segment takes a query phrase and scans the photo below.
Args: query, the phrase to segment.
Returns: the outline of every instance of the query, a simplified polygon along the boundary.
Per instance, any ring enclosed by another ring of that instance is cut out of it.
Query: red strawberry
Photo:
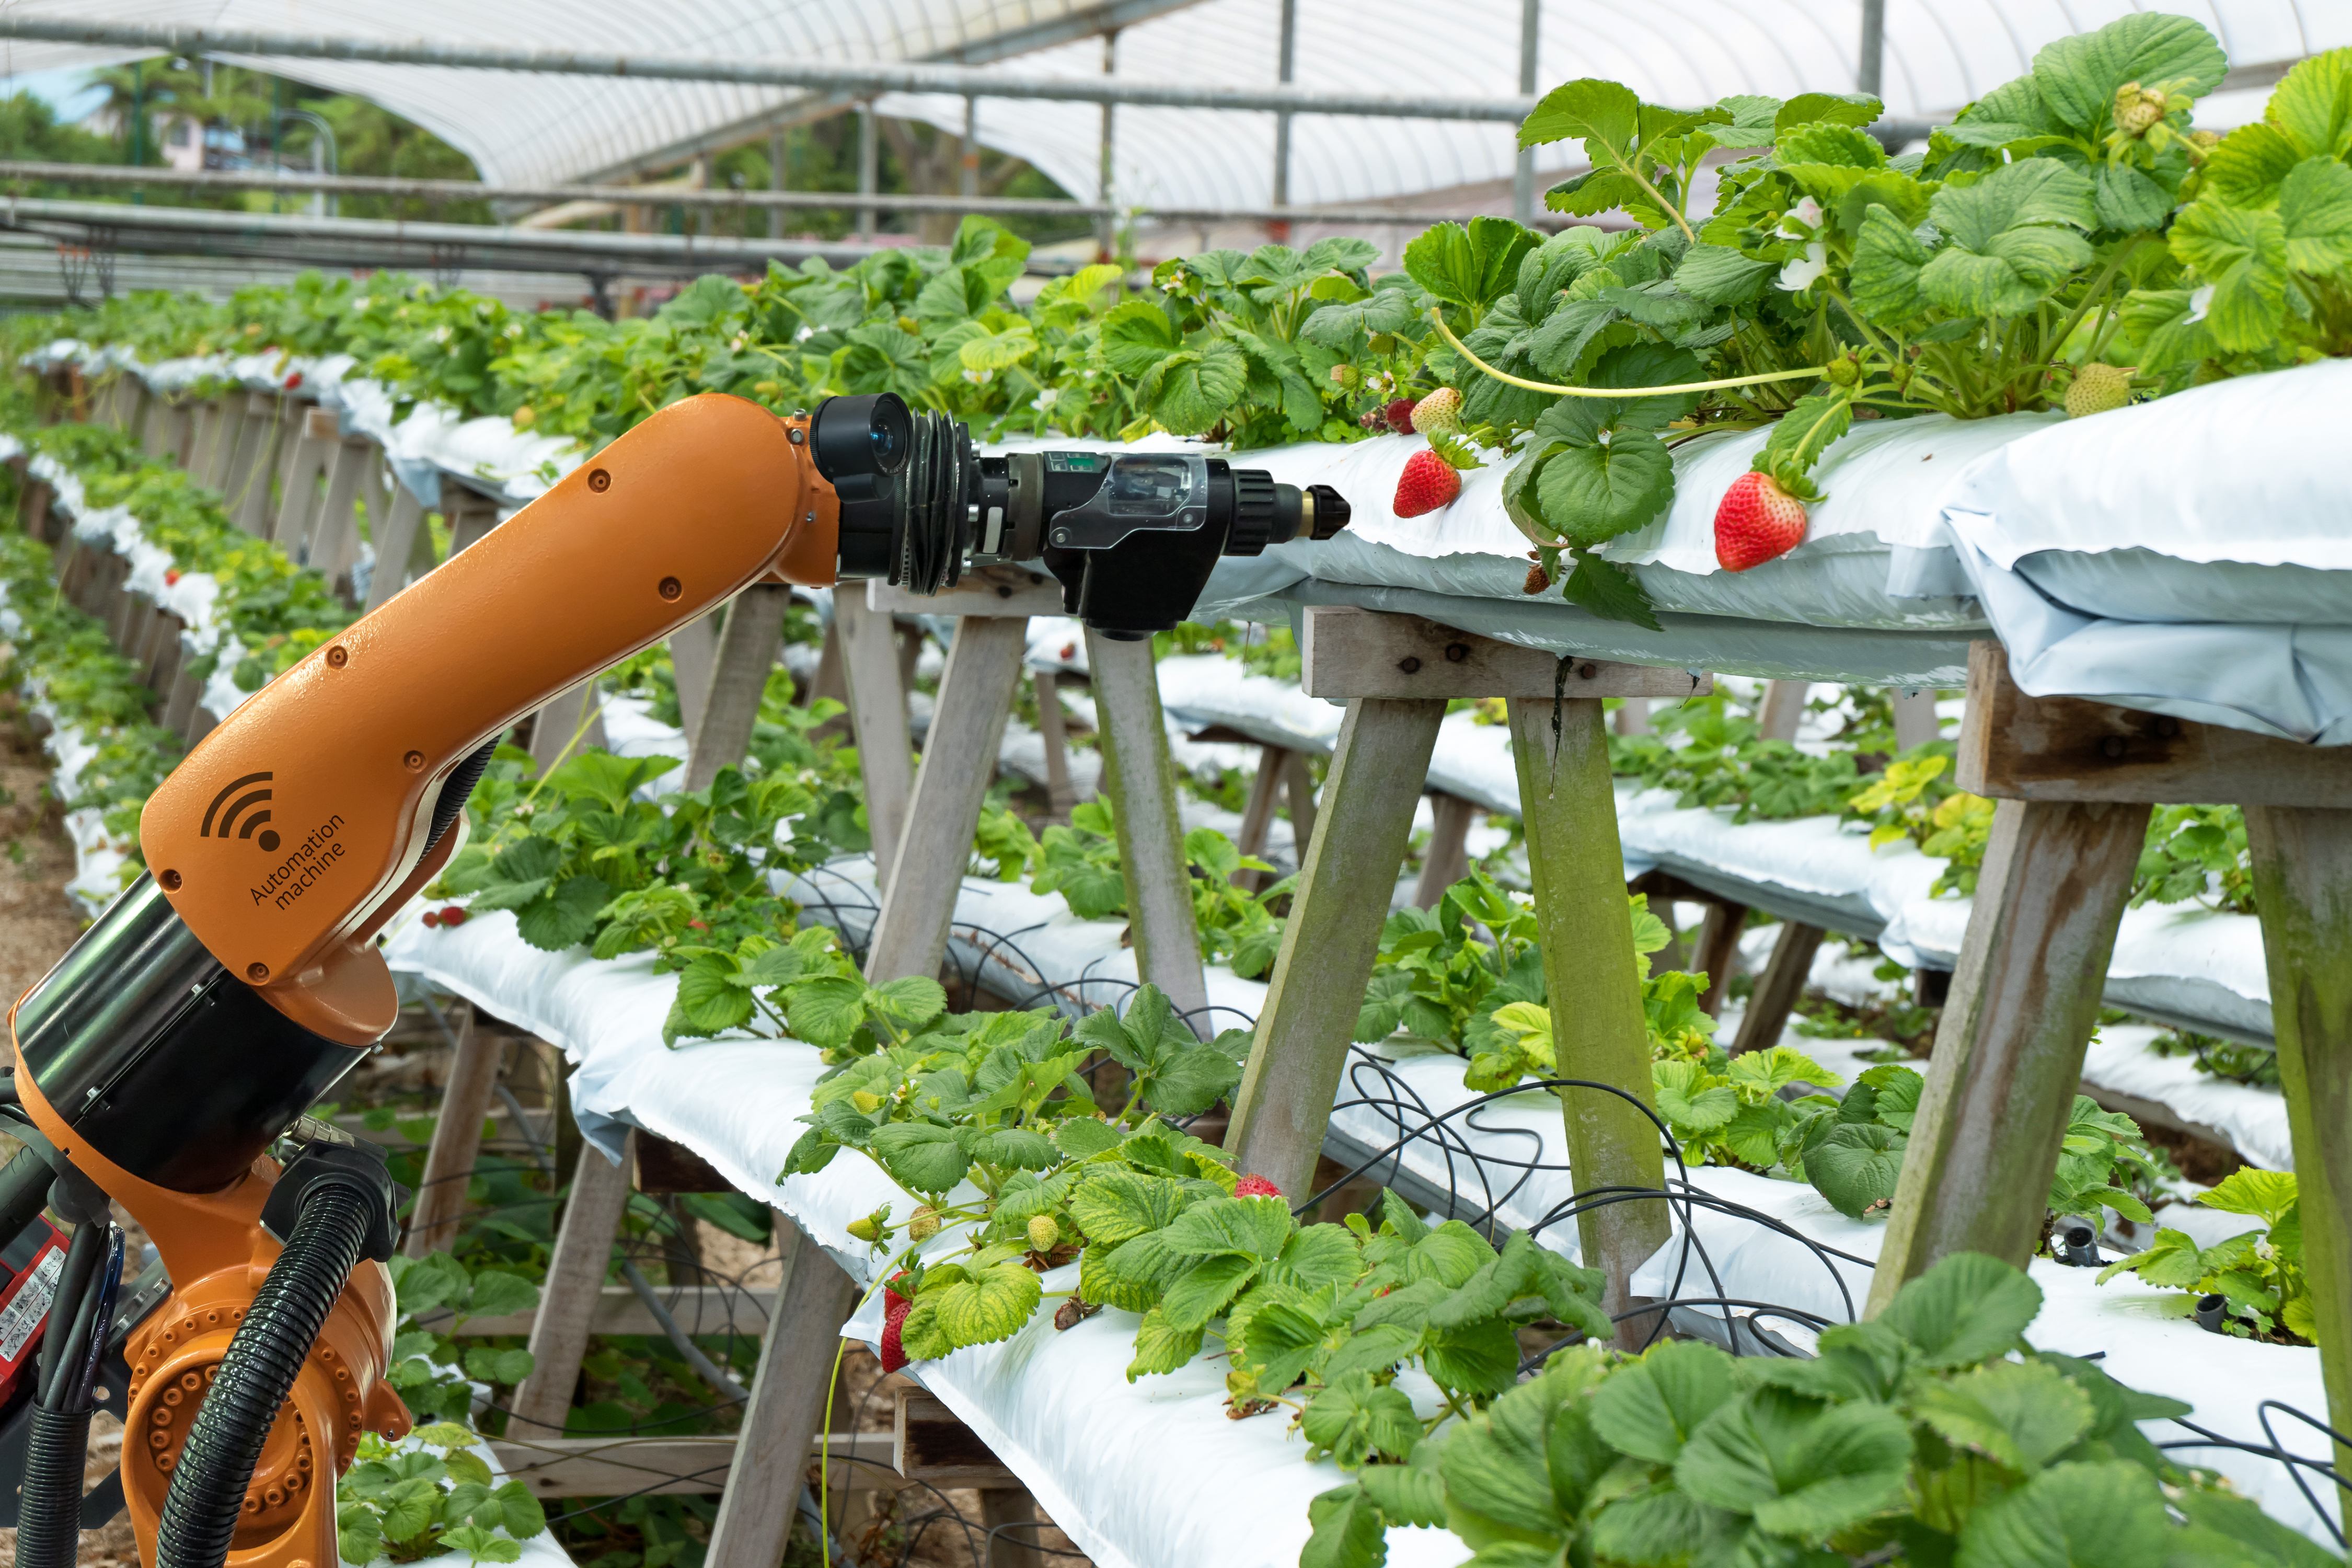
[[[1267,1179],[1257,1175],[1244,1175],[1238,1181],[1234,1195],[1243,1197],[1264,1196],[1280,1197],[1282,1194],[1277,1185]]]
[[[303,384],[304,377],[302,373],[297,371],[289,374],[286,379],[284,384],[285,389],[289,391],[297,389]]]
[[[1400,434],[1411,434],[1413,430],[1412,416],[1417,402],[1412,398],[1399,398],[1390,402],[1383,410],[1383,416],[1391,431]]]
[[[908,1363],[902,1344],[903,1321],[911,1310],[912,1300],[886,1285],[885,1289],[886,1320],[880,1343],[880,1361],[886,1373],[895,1373]],[[902,1274],[893,1280],[892,1284],[907,1277]]]
[[[462,907],[452,905],[444,908],[439,912],[439,923],[446,928],[453,928],[462,924],[470,917],[468,911]]]
[[[440,917],[437,911],[428,910],[422,915],[422,923],[428,929],[437,928],[441,924]]]
[[[1808,518],[1803,503],[1782,489],[1769,475],[1753,470],[1739,476],[1726,493],[1715,517],[1716,552],[1719,564],[1727,571],[1743,572],[1788,552],[1803,540]]]
[[[182,576],[182,573],[177,568],[171,568],[166,570],[163,575],[166,586],[175,585]]]
[[[1416,517],[1449,505],[1460,495],[1461,484],[1458,473],[1433,452],[1426,449],[1412,454],[1405,463],[1391,508],[1398,518]]]

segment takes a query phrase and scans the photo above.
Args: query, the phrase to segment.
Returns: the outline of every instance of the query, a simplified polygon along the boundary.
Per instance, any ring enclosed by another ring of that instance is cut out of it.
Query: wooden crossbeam
[[[1020,1479],[1002,1464],[976,1434],[930,1394],[919,1389],[899,1388],[892,1431],[894,1468],[908,1480],[925,1482],[943,1489],[970,1488],[991,1489],[1021,1487]]]
[[[777,1292],[772,1289],[698,1287],[656,1287],[657,1296],[680,1327],[690,1334],[729,1333],[762,1334],[773,1315]],[[588,1318],[587,1334],[657,1337],[666,1331],[632,1287],[625,1285],[602,1286]],[[456,1319],[444,1311],[419,1314],[418,1325],[461,1338],[489,1338],[511,1335],[528,1336],[535,1326],[537,1311]]]
[[[1712,677],[1705,673],[1559,656],[1460,631],[1423,618],[1344,606],[1309,606],[1305,616],[1302,689],[1308,696],[1333,699],[1443,700],[1496,697],[1534,700],[1627,697],[1683,699],[1712,691]]]
[[[625,1495],[707,1495],[721,1493],[739,1443],[733,1436],[655,1436],[535,1437],[528,1440],[490,1439],[489,1446],[501,1468],[541,1499]],[[892,1469],[893,1435],[888,1433],[833,1434],[826,1446],[831,1491],[896,1490],[910,1483]],[[806,1462],[813,1467],[819,1461],[818,1447],[812,1444]],[[779,1505],[788,1510],[793,1500],[788,1496]]]
[[[2078,699],[2029,697],[2010,676],[2007,654],[1998,642],[1980,640],[1971,645],[1969,694],[1958,750],[1955,781],[1973,794],[2018,800],[2163,804],[2204,803],[2352,808],[2352,749],[2312,746],[2248,731]]]

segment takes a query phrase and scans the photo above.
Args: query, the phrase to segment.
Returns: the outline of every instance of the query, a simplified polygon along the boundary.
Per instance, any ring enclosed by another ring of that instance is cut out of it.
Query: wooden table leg
[[[1066,722],[1060,699],[1058,672],[1048,669],[1037,669],[1032,674],[1039,714],[1039,731],[1043,743],[1049,808],[1054,818],[1066,822],[1076,800],[1070,770]]]
[[[1898,749],[1907,751],[1937,739],[1940,734],[1940,721],[1936,711],[1937,691],[1933,689],[1896,689],[1893,693],[1894,721]]]
[[[753,732],[766,681],[781,649],[782,629],[792,590],[782,585],[755,584],[741,591],[730,604],[707,694],[697,723],[691,726],[686,786],[689,791],[708,788],[721,769],[742,761]]]
[[[787,1268],[761,1350],[704,1562],[705,1568],[773,1568],[782,1559],[803,1482],[811,1446],[819,1429],[844,1323],[856,1305],[857,1288],[827,1254],[778,1211],[773,1226]],[[835,1460],[830,1490],[846,1489],[840,1461]]]
[[[837,588],[834,599],[836,632],[840,637],[854,734],[857,744],[878,886],[887,886],[905,832],[913,781],[904,692],[899,681],[889,615],[870,610],[863,595],[864,584],[853,582]]]
[[[1285,803],[1290,815],[1296,855],[1302,865],[1307,845],[1314,837],[1317,822],[1317,801],[1310,766],[1305,753],[1296,751],[1286,752],[1282,766],[1285,790]]]
[[[1417,909],[1433,909],[1449,887],[1467,874],[1466,836],[1477,808],[1470,802],[1440,791],[1432,794],[1433,822],[1431,838],[1425,852],[1413,901]]]
[[[1874,1280],[1868,1311],[1881,1310],[1902,1284],[1951,1252],[1977,1250],[2022,1267],[2037,1247],[2053,1173],[2150,811],[2147,805],[2000,800],[1998,805],[1975,898]]]
[[[450,1022],[455,1036],[449,1072],[410,1219],[404,1252],[413,1258],[449,1247],[454,1243],[503,1058],[503,1038],[481,1031],[473,1005],[460,1001]]]
[[[1768,683],[1759,716],[1760,738],[1793,741],[1805,709],[1810,683],[1802,680],[1776,679]]]
[[[2330,1422],[2338,1431],[2352,1431],[2352,810],[2252,806],[2244,808],[2263,934],[2281,1084],[2287,1110],[2302,1221],[2305,1275],[2311,1290]],[[2352,1446],[2337,1447],[2338,1470],[2352,1476]]]
[[[577,684],[543,704],[534,717],[530,750],[542,778],[563,762],[587,749],[605,747],[608,740],[603,723],[601,701],[593,679]]]
[[[714,609],[674,631],[668,640],[672,658],[674,680],[681,718],[681,730],[691,736],[698,726],[719,655],[719,612]]]
[[[395,482],[382,521],[370,522],[375,554],[364,609],[371,612],[379,607],[404,587],[411,561],[420,536],[429,539],[423,504],[404,485]],[[372,496],[371,520],[374,513]]]
[[[1709,901],[1692,960],[1695,971],[1706,973],[1710,983],[1701,997],[1700,1005],[1710,1016],[1719,1016],[1738,957],[1738,942],[1748,911],[1747,906],[1727,901]]]
[[[1559,1074],[1613,1085],[1647,1106],[1655,1100],[1639,970],[1632,937],[1603,711],[1598,699],[1512,700],[1509,717]],[[1660,1134],[1638,1106],[1598,1089],[1567,1089],[1561,1095],[1569,1160],[1576,1188],[1664,1188],[1664,1157]],[[1618,1204],[1585,1212],[1578,1220],[1581,1260],[1607,1275],[1604,1307],[1614,1315],[1633,1306],[1630,1278],[1671,1237],[1670,1215],[1664,1201]],[[1654,1337],[1654,1321],[1633,1317],[1622,1328],[1619,1341],[1630,1349]]]
[[[1826,934],[1822,928],[1792,921],[1784,922],[1773,953],[1750,996],[1732,1054],[1768,1048],[1777,1043],[1808,981],[1812,962]]]
[[[1305,852],[1298,886],[1226,1137],[1243,1172],[1265,1176],[1297,1202],[1307,1197],[1358,1018],[1445,708],[1444,700],[1363,698],[1350,701],[1327,778],[1321,820]]]
[[[508,1431],[509,1437],[561,1436],[586,1352],[593,1317],[611,1263],[613,1247],[630,1194],[634,1131],[617,1165],[594,1150],[584,1151],[578,1162],[557,1233],[528,1346],[536,1363],[531,1373],[515,1391]]]
[[[1151,643],[1111,639],[1089,628],[1086,637],[1099,730],[1105,789],[1112,800],[1139,975],[1162,991],[1179,1014],[1205,1021],[1208,1005],[1175,780]]]
[[[983,1526],[990,1533],[983,1568],[1043,1568],[1045,1558],[1036,1544],[1038,1516],[1034,1498],[1026,1489],[991,1488],[980,1491]]]
[[[873,984],[908,975],[934,976],[943,962],[959,889],[967,868],[980,807],[991,783],[1025,648],[1026,619],[1019,616],[969,616],[960,619],[940,686],[939,697],[866,959],[866,976]],[[853,690],[863,672],[853,663]]]

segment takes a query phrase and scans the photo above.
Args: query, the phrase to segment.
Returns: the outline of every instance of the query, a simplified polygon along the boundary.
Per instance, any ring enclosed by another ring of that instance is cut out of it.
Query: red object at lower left
[[[0,1256],[0,1407],[12,1402],[20,1378],[35,1362],[40,1337],[61,1279],[67,1246],[67,1237],[43,1217],[21,1234]]]

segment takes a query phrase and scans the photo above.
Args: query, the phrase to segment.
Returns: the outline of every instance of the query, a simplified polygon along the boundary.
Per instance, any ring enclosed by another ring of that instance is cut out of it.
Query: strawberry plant
[[[1192,901],[1203,957],[1226,960],[1236,973],[1251,979],[1267,971],[1279,950],[1285,924],[1272,907],[1290,896],[1296,879],[1285,879],[1254,894],[1241,890],[1230,879],[1238,870],[1272,871],[1272,865],[1257,858],[1242,856],[1228,838],[1213,829],[1199,828],[1187,832],[1184,841]],[[1107,796],[1077,804],[1068,825],[1050,825],[1037,839],[1031,861],[1033,892],[1061,892],[1074,915],[1083,920],[1105,919],[1127,913],[1127,887],[1119,858],[1114,806]]]
[[[461,1351],[452,1335],[467,1318],[503,1316],[531,1311],[541,1302],[539,1286],[513,1269],[495,1267],[473,1268],[444,1250],[418,1258],[397,1257],[390,1264],[402,1326],[395,1337],[386,1377],[416,1420],[462,1422],[469,1419],[474,1391],[469,1380],[510,1387],[520,1384],[530,1373],[534,1360],[527,1348],[476,1340]],[[450,1316],[429,1330],[415,1319],[441,1311]]]
[[[1386,1560],[1386,1530],[1403,1524],[1452,1529],[1482,1566],[1531,1568],[1539,1563],[1822,1563],[1891,1560],[1962,1563],[2225,1562],[2299,1566],[2336,1561],[2208,1476],[2178,1468],[2135,1425],[2189,1411],[2184,1403],[2131,1390],[2086,1360],[2033,1351],[2022,1340],[2042,1304],[2042,1290],[2016,1268],[1979,1254],[1955,1254],[1909,1282],[1874,1321],[1823,1329],[1818,1359],[1735,1358],[1704,1342],[1670,1342],[1625,1360],[1588,1346],[1559,1351],[1534,1380],[1511,1386],[1485,1409],[1423,1436],[1400,1390],[1381,1389],[1340,1432],[1355,1440],[1337,1454],[1356,1478],[1315,1500],[1300,1568],[1374,1568]]]
[[[520,1542],[537,1536],[547,1527],[544,1510],[521,1480],[497,1481],[488,1464],[472,1451],[481,1440],[463,1425],[445,1420],[420,1426],[397,1444],[371,1432],[361,1434],[355,1463],[335,1483],[339,1557],[359,1568],[383,1557],[398,1563],[463,1552],[470,1563],[512,1563],[520,1561]]]
[[[2295,1174],[2245,1167],[2193,1199],[2200,1206],[2258,1219],[2262,1226],[2201,1249],[2187,1233],[2159,1227],[2149,1248],[2110,1263],[2099,1275],[2101,1284],[2121,1272],[2133,1272],[2152,1286],[2187,1290],[2199,1297],[2221,1296],[2227,1303],[2219,1326],[2231,1335],[2297,1343],[2313,1343],[2315,1313],[2304,1268],[2301,1223]]]
[[[2172,805],[2157,807],[2152,816],[2145,846],[2136,869],[2131,904],[2197,902],[2211,909],[2248,914],[2255,912],[2251,863],[2242,813],[2237,806]]]

